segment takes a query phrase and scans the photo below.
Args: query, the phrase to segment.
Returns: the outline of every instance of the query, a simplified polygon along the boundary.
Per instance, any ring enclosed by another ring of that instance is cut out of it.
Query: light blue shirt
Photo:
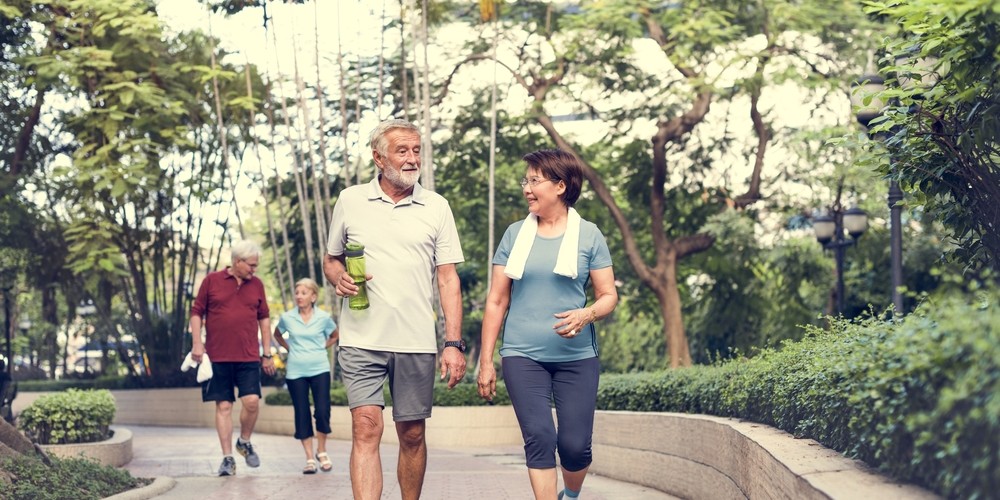
[[[598,356],[595,328],[590,324],[574,338],[566,339],[554,332],[553,325],[559,321],[553,314],[586,306],[590,271],[610,267],[612,263],[606,240],[595,224],[585,220],[581,222],[577,269],[579,275],[575,279],[553,273],[563,236],[547,238],[536,235],[526,262],[522,279],[512,281],[511,298],[503,330],[503,342],[500,351],[501,356],[521,356],[543,362],[563,362],[580,360]],[[509,226],[499,244],[492,264],[505,266],[523,220]]]
[[[314,376],[330,371],[330,364],[325,344],[330,335],[338,328],[329,313],[314,307],[312,315],[308,323],[304,322],[297,307],[280,315],[276,328],[282,333],[289,347],[286,365],[286,379],[294,379]]]

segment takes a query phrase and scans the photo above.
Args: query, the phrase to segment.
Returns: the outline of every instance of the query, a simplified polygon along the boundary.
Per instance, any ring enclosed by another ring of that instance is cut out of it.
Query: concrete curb
[[[132,432],[126,428],[118,426],[110,426],[113,433],[111,438],[102,442],[47,445],[41,445],[42,449],[51,455],[62,458],[74,458],[83,457],[95,460],[101,464],[120,467],[131,461],[133,454],[132,442],[133,438]]]
[[[798,439],[782,431],[761,424],[705,415],[646,412],[597,411],[593,445],[596,460],[590,471],[609,478],[655,489],[682,498],[786,498],[826,500],[831,499],[938,499],[936,494],[913,485],[900,484],[809,439]],[[438,448],[459,448],[522,445],[519,427],[511,407],[437,407],[427,423],[427,442]],[[214,406],[201,403],[198,388],[140,391],[113,391],[117,406],[115,424],[214,428]],[[285,436],[293,435],[292,408],[263,404],[257,424],[256,432]],[[332,421],[331,438],[350,441],[350,422],[346,417]],[[395,432],[384,432],[383,445],[396,442]],[[348,409],[333,407],[334,415],[348,415]],[[391,408],[386,408],[385,421],[391,423]],[[162,471],[148,475],[159,476]]]
[[[159,496],[173,489],[177,482],[175,479],[168,477],[155,477],[152,483],[143,487],[130,490],[108,497],[104,500],[145,500]]]
[[[593,446],[595,456],[601,456],[591,467],[592,472],[630,483],[643,485],[683,498],[695,499],[724,498],[736,499],[781,498],[812,500],[847,499],[880,499],[935,500],[940,496],[914,485],[897,483],[860,462],[849,459],[811,439],[799,439],[783,431],[761,424],[716,416],[652,412],[597,411]]]

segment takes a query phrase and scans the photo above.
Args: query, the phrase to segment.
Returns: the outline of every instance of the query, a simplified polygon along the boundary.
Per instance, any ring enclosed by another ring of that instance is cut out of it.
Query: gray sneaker
[[[236,474],[236,466],[235,459],[230,456],[226,456],[223,460],[218,472],[218,476],[232,476]]]
[[[243,441],[239,438],[236,443],[236,450],[245,458],[247,466],[255,468],[260,466],[260,459],[257,453],[254,451],[253,446],[249,441]]]

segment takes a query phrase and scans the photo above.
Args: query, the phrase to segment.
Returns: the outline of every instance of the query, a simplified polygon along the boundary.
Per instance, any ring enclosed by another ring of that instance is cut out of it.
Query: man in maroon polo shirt
[[[236,444],[237,451],[244,456],[248,466],[257,468],[261,462],[250,441],[258,415],[261,392],[260,369],[271,375],[276,371],[270,352],[270,325],[269,310],[262,281],[254,275],[258,265],[261,249],[256,243],[241,240],[231,247],[232,265],[224,270],[208,274],[201,283],[197,296],[191,308],[189,329],[192,339],[192,359],[198,363],[206,353],[212,365],[213,377],[202,383],[202,397],[204,402],[214,401],[216,405],[215,423],[224,457],[218,472],[220,476],[235,475],[235,461],[232,455],[232,409],[235,398],[234,388],[238,389],[242,407],[240,414],[240,436]],[[205,341],[201,340],[203,324],[205,328]]]

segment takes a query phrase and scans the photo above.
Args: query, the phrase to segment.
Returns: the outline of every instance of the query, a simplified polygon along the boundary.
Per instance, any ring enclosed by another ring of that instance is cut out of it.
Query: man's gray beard
[[[408,189],[414,187],[419,180],[420,176],[420,169],[412,173],[404,173],[399,170],[394,169],[390,167],[385,167],[382,172],[383,176],[394,186],[401,189]]]

